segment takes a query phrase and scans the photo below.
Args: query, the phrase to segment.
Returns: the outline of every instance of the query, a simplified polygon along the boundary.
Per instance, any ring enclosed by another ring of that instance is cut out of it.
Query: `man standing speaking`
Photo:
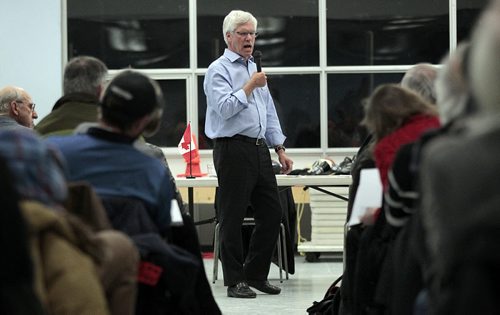
[[[267,281],[272,255],[277,241],[282,215],[277,186],[268,147],[274,147],[282,167],[281,172],[287,175],[292,169],[292,160],[287,157],[283,143],[286,138],[282,132],[275,106],[267,85],[267,79],[264,72],[257,71],[257,66],[252,55],[257,34],[257,21],[251,13],[233,9],[225,18],[223,24],[223,34],[227,47],[222,55],[210,65],[205,76],[204,89],[207,99],[207,108],[205,130],[206,135],[214,140],[213,159],[218,178],[217,208],[220,230],[220,249],[225,284],[228,288],[227,293],[229,297],[246,298],[255,298],[256,294],[249,286],[267,294],[279,294],[282,290]],[[250,205],[254,210],[255,228],[251,238],[247,256],[243,256],[241,225]]]

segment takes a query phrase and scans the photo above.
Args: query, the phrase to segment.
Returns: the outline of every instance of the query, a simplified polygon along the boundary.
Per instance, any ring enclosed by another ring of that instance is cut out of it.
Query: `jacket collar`
[[[85,93],[70,93],[63,96],[57,101],[56,102],[53,107],[52,110],[53,111],[60,107],[66,103],[70,102],[74,102],[87,103],[91,104],[96,105],[99,103],[97,96],[91,94]]]

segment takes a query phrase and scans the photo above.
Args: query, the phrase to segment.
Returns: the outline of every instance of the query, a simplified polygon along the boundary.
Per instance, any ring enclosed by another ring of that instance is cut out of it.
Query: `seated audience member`
[[[400,146],[416,140],[422,133],[439,126],[436,108],[424,100],[414,92],[395,84],[386,84],[378,87],[371,95],[365,107],[365,117],[363,123],[374,136],[372,148],[375,164],[379,171],[384,192],[387,188],[388,184],[388,171]],[[378,208],[376,212],[368,213],[361,221],[366,225],[372,225],[364,231],[360,237],[354,274],[353,295],[354,312],[362,312],[367,309],[371,311],[383,311],[391,294],[390,287],[378,287],[389,282],[384,277],[388,274],[384,269],[390,265],[390,252],[393,236],[385,220],[385,216]]]
[[[437,68],[431,64],[425,63],[420,63],[415,65],[406,72],[401,81],[401,86],[413,91],[429,103],[432,104],[436,104],[436,92],[434,87],[434,83],[438,74]]]
[[[170,206],[173,195],[169,174],[162,163],[156,158],[145,154],[134,147],[134,142],[149,128],[156,132],[163,109],[163,95],[157,83],[144,75],[133,71],[124,71],[113,79],[104,93],[99,109],[98,123],[93,125],[84,125],[72,135],[66,136],[52,136],[47,138],[48,142],[53,144],[59,148],[67,161],[70,181],[87,181],[91,184],[102,199],[119,197],[134,198],[143,202],[150,213],[156,227],[161,234],[165,235],[170,225]]]
[[[7,86],[0,90],[0,129],[11,128],[22,128],[21,126],[28,128],[33,128],[35,119],[39,118],[35,110],[35,106],[30,95],[22,88],[11,86]]]
[[[431,276],[428,292],[428,314],[497,314],[500,306],[498,295],[500,291],[499,281],[500,275],[499,268],[500,218],[499,214],[500,202],[498,191],[500,184],[500,164],[498,163],[500,134],[500,90],[498,86],[500,73],[500,1],[493,1],[480,18],[472,34],[468,66],[471,91],[477,106],[477,114],[466,121],[460,134],[444,136],[428,144],[423,153],[420,187],[422,193],[421,216],[429,252]]]
[[[345,268],[341,285],[341,300],[340,311],[347,314],[351,313],[354,293],[353,283],[358,245],[360,236],[364,229],[363,225],[357,225],[349,228],[346,237],[344,249],[346,262],[344,264]],[[419,95],[430,104],[436,104],[436,94],[434,84],[438,70],[435,66],[425,63],[420,63],[415,65],[406,72],[401,81],[401,86],[413,91]],[[349,200],[347,210],[347,217],[346,222],[349,221],[355,197],[359,183],[361,169],[374,168],[375,164],[372,154],[372,150],[368,149],[372,147],[373,136],[370,134],[365,140],[359,149],[353,162],[351,170],[352,182],[349,188]]]
[[[69,178],[73,181],[85,180],[91,184],[102,199],[113,226],[131,236],[139,249],[143,260],[157,264],[167,271],[161,278],[171,296],[159,305],[153,304],[166,296],[160,290],[153,291],[154,295],[139,287],[138,312],[146,314],[154,308],[160,308],[174,312],[195,314],[200,313],[216,314],[220,313],[211,293],[205,273],[200,276],[202,263],[199,249],[189,244],[189,251],[198,250],[195,257],[186,251],[160,240],[159,235],[166,237],[170,241],[176,239],[170,226],[170,204],[175,197],[173,181],[168,167],[156,157],[150,154],[151,150],[144,149],[144,144],[138,144],[137,139],[142,135],[156,132],[162,115],[164,102],[161,90],[156,82],[144,75],[134,71],[124,71],[116,76],[109,84],[102,97],[97,124],[81,124],[71,136],[49,136],[46,141],[58,146],[68,162]],[[190,226],[189,235],[196,236],[194,227]]]
[[[28,238],[26,222],[22,216],[19,207],[19,197],[15,189],[14,180],[7,166],[5,159],[0,155],[0,203],[2,206],[2,211],[0,211],[0,246],[2,249],[2,267],[0,270],[0,314],[24,314],[43,315],[45,312],[34,290],[34,273],[33,262],[29,250]]]
[[[401,145],[414,141],[424,132],[430,129],[439,127],[439,122],[435,107],[424,100],[417,94],[409,90],[394,84],[385,84],[377,88],[370,97],[365,109],[365,116],[362,122],[374,136],[374,144],[372,148],[376,166],[379,170],[384,191],[387,187],[388,183],[388,171],[393,161],[394,157]]]
[[[71,135],[78,126],[83,123],[94,123],[98,121],[99,96],[103,93],[107,70],[106,66],[98,59],[86,56],[79,56],[69,61],[65,68],[63,82],[64,96],[59,99],[54,106],[52,112],[43,119],[35,126],[35,130],[45,137],[53,135]],[[191,217],[183,212],[184,225],[172,227],[171,242],[189,251],[198,258],[203,269],[201,253],[197,233]],[[196,290],[203,290],[198,295],[203,297],[200,301],[200,311],[206,314],[216,314],[220,313],[212,295],[204,270],[199,273],[199,284]],[[182,197],[178,191],[164,155],[161,149],[145,142],[141,139],[134,141],[134,146],[138,149],[156,157],[162,161],[170,178],[171,185],[181,209],[183,209]]]
[[[384,196],[385,204],[384,209],[388,223],[398,232],[393,249],[393,257],[392,280],[394,291],[390,302],[392,314],[412,314],[417,295],[422,289],[424,285],[424,274],[427,268],[427,260],[418,204],[421,196],[418,186],[418,176],[420,169],[421,153],[428,143],[444,135],[451,134],[458,134],[465,117],[469,116],[473,109],[468,85],[465,72],[465,60],[469,47],[469,43],[462,43],[457,48],[444,62],[444,66],[439,72],[436,82],[437,106],[440,121],[443,127],[427,133],[415,142],[402,146],[396,156],[389,173],[389,186]],[[406,277],[399,277],[403,273]]]
[[[469,89],[465,80],[464,69],[464,57],[468,50],[469,45],[464,43],[458,46],[456,52],[450,55],[447,59],[442,62],[446,65],[440,71],[437,78],[436,83],[437,96],[438,102],[436,107],[439,113],[439,119],[443,127],[435,130],[422,137],[415,142],[410,143],[401,147],[396,156],[389,173],[389,185],[384,197],[386,201],[384,207],[388,223],[396,228],[400,228],[404,226],[413,212],[415,203],[419,198],[419,193],[416,189],[416,183],[418,172],[419,161],[417,160],[423,145],[428,141],[439,135],[447,132],[454,125],[458,124],[461,118],[466,117],[471,112],[473,107],[470,97]]]
[[[0,155],[6,159],[8,168],[13,174],[15,188],[21,199],[20,207],[27,223],[32,257],[35,268],[36,291],[49,314],[133,314],[135,309],[136,285],[138,254],[130,239],[121,233],[109,230],[95,233],[77,218],[66,211],[62,205],[67,196],[67,187],[63,171],[64,161],[58,156],[58,152],[50,148],[34,133],[29,130],[12,130],[0,130]]]
[[[105,64],[96,58],[88,56],[79,56],[70,60],[65,67],[63,78],[63,95],[54,105],[51,112],[46,116],[36,125],[34,129],[43,136],[71,134],[78,125],[84,122],[97,122],[97,113],[99,98],[104,88],[106,77],[108,70]]]

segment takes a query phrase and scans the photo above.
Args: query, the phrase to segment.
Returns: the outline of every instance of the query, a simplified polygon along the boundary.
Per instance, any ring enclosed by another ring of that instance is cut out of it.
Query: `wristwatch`
[[[285,146],[284,146],[280,144],[281,145],[276,145],[274,148],[275,152],[277,153],[282,150],[285,152],[286,150]]]

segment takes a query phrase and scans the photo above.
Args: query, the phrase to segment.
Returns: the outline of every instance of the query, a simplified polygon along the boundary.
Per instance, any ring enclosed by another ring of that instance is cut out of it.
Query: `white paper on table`
[[[171,225],[176,226],[181,226],[183,225],[183,221],[182,216],[178,203],[176,199],[172,199],[171,202],[170,214],[171,216]]]
[[[360,173],[360,182],[355,197],[352,211],[348,225],[351,226],[361,223],[360,218],[364,215],[368,208],[380,208],[382,204],[382,186],[379,172],[377,168],[371,168],[369,169],[362,169]]]

